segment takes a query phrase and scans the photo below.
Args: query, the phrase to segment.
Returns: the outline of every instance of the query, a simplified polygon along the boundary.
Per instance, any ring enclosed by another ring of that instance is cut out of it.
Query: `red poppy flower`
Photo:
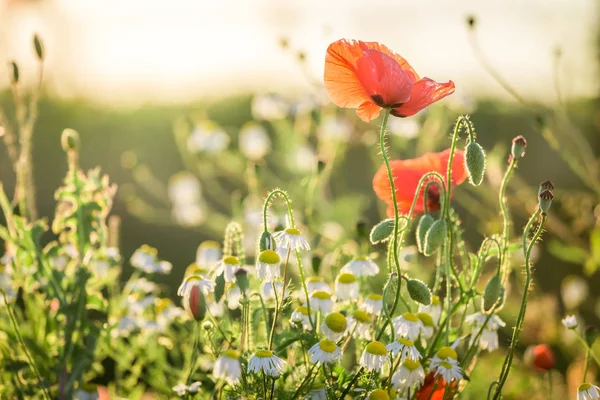
[[[429,373],[425,378],[424,382],[418,390],[416,400],[443,400],[445,394],[446,382],[441,378],[437,379],[433,373]],[[457,383],[452,383],[451,387],[455,387]]]
[[[368,122],[378,117],[382,108],[392,108],[391,114],[398,117],[407,117],[413,115],[429,105],[453,93],[455,88],[453,81],[438,83],[428,78],[421,78],[406,60],[383,45],[376,42],[366,42],[342,39],[330,44],[327,50],[325,62],[324,81],[326,89],[333,103],[340,107],[357,108],[357,114],[363,121]]]
[[[398,208],[400,214],[407,214],[410,210],[419,180],[428,172],[435,171],[446,177],[450,149],[437,153],[426,153],[419,157],[414,159],[390,161],[395,185]],[[377,196],[388,204],[387,215],[392,218],[394,214],[391,190],[385,163],[375,175],[373,181],[373,187]],[[452,164],[452,186],[459,185],[467,179],[467,172],[464,166],[464,153],[456,148]],[[428,210],[435,211],[440,209],[439,190],[437,186],[431,185],[428,192]],[[426,186],[424,183],[414,209],[415,214],[424,212],[424,191]]]
[[[526,360],[532,365],[534,369],[541,371],[545,371],[550,370],[554,367],[555,363],[555,357],[553,352],[549,346],[545,344],[540,344],[529,348],[528,349],[525,356]]]

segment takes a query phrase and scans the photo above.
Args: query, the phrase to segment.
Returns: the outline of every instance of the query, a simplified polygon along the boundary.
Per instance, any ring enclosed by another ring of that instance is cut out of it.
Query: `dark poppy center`
[[[371,96],[372,100],[379,106],[383,108],[396,108],[402,106],[404,103],[387,104],[384,100],[382,95],[378,94],[376,94]],[[393,115],[393,110],[392,113]]]
[[[427,206],[430,211],[434,211],[439,210],[441,205],[440,202],[440,195],[439,188],[435,185],[430,185],[427,190]]]

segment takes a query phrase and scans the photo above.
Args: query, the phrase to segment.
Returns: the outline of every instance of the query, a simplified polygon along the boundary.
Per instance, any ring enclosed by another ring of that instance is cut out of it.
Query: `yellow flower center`
[[[397,342],[405,346],[410,346],[410,347],[414,346],[414,342],[406,338],[399,338],[398,337]]]
[[[410,359],[406,359],[402,364],[402,366],[411,371],[413,371],[419,368],[421,365],[419,361],[412,360]]]
[[[292,235],[300,235],[300,231],[298,229],[294,228],[289,228],[285,229],[285,232]]]
[[[157,299],[156,299],[154,304],[155,306],[156,312],[160,312],[159,313],[166,309],[171,303],[170,299],[164,298],[159,298]]]
[[[358,310],[353,313],[353,317],[359,322],[364,323],[370,323],[371,321],[371,316],[367,313],[363,311],[359,310]]]
[[[378,294],[369,294],[367,297],[367,299],[377,301],[381,301],[382,299],[382,295]]]
[[[322,389],[326,386],[322,383],[313,383],[311,387],[311,390],[317,390]]]
[[[387,352],[386,346],[382,343],[378,341],[371,341],[366,347],[366,351],[373,355],[384,356],[388,353]]]
[[[308,316],[308,308],[304,306],[298,306],[295,311],[301,313],[303,315]]]
[[[592,387],[592,384],[588,383],[584,383],[579,386],[578,391],[585,391]]]
[[[355,282],[356,282],[356,278],[353,274],[347,273],[342,273],[344,274],[340,274],[337,278],[338,282],[344,284],[351,284]]]
[[[210,240],[206,240],[208,241],[204,241],[200,244],[199,249],[205,250],[208,249],[220,249],[220,246],[218,242]]]
[[[336,333],[340,333],[344,332],[347,328],[347,321],[344,315],[340,313],[335,312],[327,315],[324,321],[327,327],[331,330]]]
[[[381,389],[375,389],[370,393],[369,398],[371,400],[390,400],[390,398],[388,394],[385,390]]]
[[[327,300],[331,299],[331,294],[328,293],[323,291],[316,291],[312,293],[311,297],[322,300]]]
[[[319,347],[324,351],[329,353],[333,353],[335,351],[336,347],[335,343],[333,341],[327,340],[323,340],[319,342]]]
[[[437,353],[438,357],[442,359],[446,359],[450,358],[456,360],[457,358],[457,354],[455,350],[449,347],[442,347]]]
[[[237,351],[233,350],[226,350],[228,351],[224,351],[221,355],[228,358],[238,360],[239,358],[239,354]],[[258,351],[257,354],[258,356]]]
[[[234,265],[238,265],[239,263],[239,261],[237,257],[233,256],[227,256],[223,258],[223,263],[225,264]]]
[[[439,296],[434,295],[433,297],[432,295],[432,300],[431,304],[434,305],[440,305],[440,300]]]
[[[276,264],[280,262],[280,257],[275,251],[267,249],[261,252],[258,259],[260,263],[272,264]]]
[[[201,275],[201,274],[206,272],[206,270],[195,263],[192,263],[187,267],[184,275],[186,276],[191,275]]]
[[[403,315],[403,318],[408,321],[412,322],[416,322],[420,320],[419,319],[418,316],[414,314],[409,312],[405,312]]]
[[[444,362],[440,362],[440,366],[441,366],[448,370],[452,369],[452,365],[448,362],[442,361]]]
[[[360,261],[367,261],[367,257],[363,256],[358,256],[360,257],[356,257],[355,260]]]
[[[434,325],[433,319],[430,314],[422,312],[417,314],[418,317],[425,326],[429,327],[433,327]]]
[[[273,356],[273,354],[271,351],[265,350],[258,350],[257,352],[256,350],[255,356],[261,358],[268,358]]]
[[[158,252],[156,248],[155,248],[145,244],[141,246],[141,250],[150,255],[155,256],[159,253]]]
[[[312,277],[308,277],[306,280],[307,283],[317,283],[324,282],[324,278],[319,276],[310,276]]]

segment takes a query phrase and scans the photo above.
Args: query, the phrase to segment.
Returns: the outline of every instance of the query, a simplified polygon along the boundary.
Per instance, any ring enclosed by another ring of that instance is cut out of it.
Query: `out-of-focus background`
[[[163,280],[174,293],[186,266],[194,260],[197,245],[204,239],[218,239],[231,216],[256,229],[257,210],[267,191],[277,184],[297,196],[297,205],[307,209],[303,222],[334,245],[361,220],[370,226],[382,218],[385,211],[371,190],[371,180],[380,163],[375,147],[377,125],[360,123],[351,110],[339,110],[328,101],[322,85],[324,53],[329,43],[342,37],[381,42],[405,57],[421,75],[441,81],[454,80],[457,93],[411,119],[392,121],[391,156],[404,159],[447,147],[449,132],[457,114],[470,113],[482,145],[488,152],[488,175],[484,188],[459,187],[455,201],[472,248],[476,250],[482,235],[501,230],[496,195],[512,138],[522,133],[528,140],[527,153],[509,190],[511,212],[515,215],[515,238],[534,207],[538,183],[549,178],[558,187],[545,241],[539,246],[535,293],[525,327],[523,345],[549,341],[557,349],[559,370],[567,376],[576,363],[556,322],[567,312],[580,314],[589,325],[599,325],[600,208],[599,203],[600,112],[598,108],[600,31],[598,24],[600,7],[595,0],[545,1],[286,1],[172,1],[2,0],[0,6],[0,70],[0,103],[9,124],[15,122],[9,60],[19,64],[21,91],[35,90],[39,69],[30,39],[35,32],[43,38],[46,56],[39,114],[33,138],[34,171],[40,215],[52,216],[55,205],[53,195],[67,169],[59,138],[64,127],[77,130],[82,138],[81,163],[85,169],[100,165],[120,187],[113,213],[121,217],[121,251],[125,258],[145,242],[174,264],[174,272]],[[9,192],[14,185],[14,172],[5,148],[0,146],[0,178]],[[256,232],[249,232],[249,251]]]

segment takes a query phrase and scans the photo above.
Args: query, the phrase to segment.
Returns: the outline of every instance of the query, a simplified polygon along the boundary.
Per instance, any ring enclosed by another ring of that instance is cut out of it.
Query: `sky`
[[[25,80],[32,81],[35,62],[30,38],[35,31],[43,37],[47,53],[46,90],[55,95],[68,98],[84,98],[106,104],[176,103],[249,91],[295,92],[309,90],[310,83],[294,55],[298,48],[306,53],[306,71],[318,81],[322,77],[324,56],[328,43],[343,37],[384,43],[407,59],[420,74],[441,81],[453,80],[460,94],[508,99],[507,94],[484,70],[473,54],[465,22],[466,15],[477,16],[477,39],[492,64],[524,97],[550,103],[556,98],[554,51],[559,46],[563,55],[557,73],[565,97],[591,97],[599,93],[598,64],[597,60],[599,7],[595,0],[483,1],[469,0],[409,1],[395,0],[347,1],[247,0],[210,1],[200,0],[0,0],[0,59],[17,60]],[[0,88],[8,84],[8,70],[0,66]],[[288,38],[293,51],[283,51],[278,44],[283,36]]]

